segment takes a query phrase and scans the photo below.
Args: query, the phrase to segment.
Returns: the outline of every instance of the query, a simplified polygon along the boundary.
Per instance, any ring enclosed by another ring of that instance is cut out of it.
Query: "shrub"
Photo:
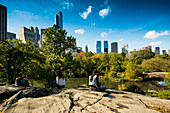
[[[118,84],[118,89],[121,90],[127,90],[127,87],[123,84],[119,85]]]
[[[170,99],[170,90],[161,90],[163,91],[158,91],[158,97],[162,99]]]
[[[145,94],[143,90],[142,92],[142,89],[138,86],[134,84],[131,84],[127,86],[127,91],[133,92],[136,93]]]

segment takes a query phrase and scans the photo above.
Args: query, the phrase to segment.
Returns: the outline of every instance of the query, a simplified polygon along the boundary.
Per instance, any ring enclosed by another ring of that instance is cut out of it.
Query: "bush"
[[[145,94],[143,90],[142,92],[142,89],[138,86],[134,84],[131,84],[127,86],[127,91],[133,92],[136,93]]]
[[[118,84],[118,89],[121,90],[127,90],[127,87],[123,84],[119,85]]]
[[[142,67],[145,72],[154,72],[167,71],[165,72],[170,71],[170,60],[168,60],[160,58],[151,58],[153,59],[144,60],[141,65]]]
[[[163,91],[158,91],[158,97],[162,99],[170,99],[170,90],[161,90]]]

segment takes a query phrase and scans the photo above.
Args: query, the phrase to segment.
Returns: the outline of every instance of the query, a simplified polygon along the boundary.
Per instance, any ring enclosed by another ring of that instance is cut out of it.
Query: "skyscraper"
[[[162,54],[166,54],[166,50],[162,50]]]
[[[82,47],[76,47],[77,51],[77,53],[81,53],[82,51]]]
[[[85,52],[88,52],[88,46],[86,44],[85,48]]]
[[[155,54],[160,54],[160,48],[159,47],[155,47]]]
[[[108,41],[104,41],[104,52],[108,53]]]
[[[97,41],[96,48],[97,54],[100,53],[101,53],[101,41]]]
[[[7,34],[7,7],[4,6],[0,4],[0,40],[6,40]]]
[[[128,44],[123,44],[122,48],[122,52],[127,53],[128,53]]]
[[[117,42],[113,42],[112,44],[111,42],[111,52],[119,53],[118,52],[118,43]]]
[[[55,25],[56,29],[60,28],[63,29],[63,21],[62,12],[60,11],[59,13],[55,15]]]

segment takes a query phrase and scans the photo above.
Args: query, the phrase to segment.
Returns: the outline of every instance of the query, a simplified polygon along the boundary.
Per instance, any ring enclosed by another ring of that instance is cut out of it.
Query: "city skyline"
[[[71,35],[76,38],[77,46],[85,47],[87,44],[89,51],[96,52],[96,41],[98,40],[102,41],[108,40],[109,49],[109,53],[111,50],[110,46],[111,42],[118,42],[118,51],[120,54],[122,45],[126,43],[129,45],[129,51],[132,51],[134,49],[140,49],[145,46],[150,44],[154,48],[158,46],[160,47],[160,50],[168,50],[170,47],[169,43],[170,41],[170,20],[169,22],[170,16],[169,12],[170,8],[168,5],[170,1],[166,0],[163,1],[159,0],[144,0],[140,1],[130,0],[100,0],[97,2],[94,0],[81,1],[75,0],[60,0],[38,1],[14,0],[16,1],[8,0],[0,0],[1,4],[7,7],[7,16],[8,32],[16,33],[18,39],[18,29],[22,27],[27,27],[32,26],[41,29],[52,26],[55,22],[55,14],[59,12],[59,11],[63,12],[63,29],[67,29],[68,35]]]

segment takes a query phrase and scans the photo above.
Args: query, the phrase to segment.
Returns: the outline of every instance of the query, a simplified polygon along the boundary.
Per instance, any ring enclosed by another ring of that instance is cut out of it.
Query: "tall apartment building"
[[[88,46],[86,44],[85,48],[85,52],[88,52]]]
[[[55,15],[55,24],[54,24],[56,31],[59,27],[60,28],[63,30],[63,15],[61,11],[59,12]],[[43,40],[44,42],[45,34],[44,36],[42,32],[46,29],[41,29],[41,43],[40,41],[41,45]]]
[[[37,27],[35,29],[32,27],[29,28],[29,29],[25,27],[23,27],[19,29],[19,31],[18,36],[20,40],[22,40],[23,43],[26,43],[26,40],[30,40],[32,42],[36,44],[38,44],[38,40],[40,40],[40,38],[39,31]]]
[[[112,44],[111,42],[111,52],[119,53],[118,52],[118,43],[117,42],[113,42]]]
[[[61,28],[63,31],[63,19],[62,15],[63,15],[61,11],[59,13],[55,15],[55,25],[56,29]]]
[[[99,53],[101,53],[101,41],[97,41],[96,48],[97,55]]]
[[[7,7],[4,6],[0,4],[0,40],[6,40],[7,34]]]
[[[82,47],[76,47],[77,53],[81,53],[82,51]]]
[[[108,53],[108,41],[104,41],[104,52]]]
[[[162,54],[166,54],[166,50],[162,50]]]
[[[127,53],[128,53],[128,44],[123,44],[122,48],[122,52]]]
[[[160,54],[160,47],[155,47],[155,54]]]
[[[7,32],[7,38],[6,39],[16,40],[16,34],[15,33]]]

